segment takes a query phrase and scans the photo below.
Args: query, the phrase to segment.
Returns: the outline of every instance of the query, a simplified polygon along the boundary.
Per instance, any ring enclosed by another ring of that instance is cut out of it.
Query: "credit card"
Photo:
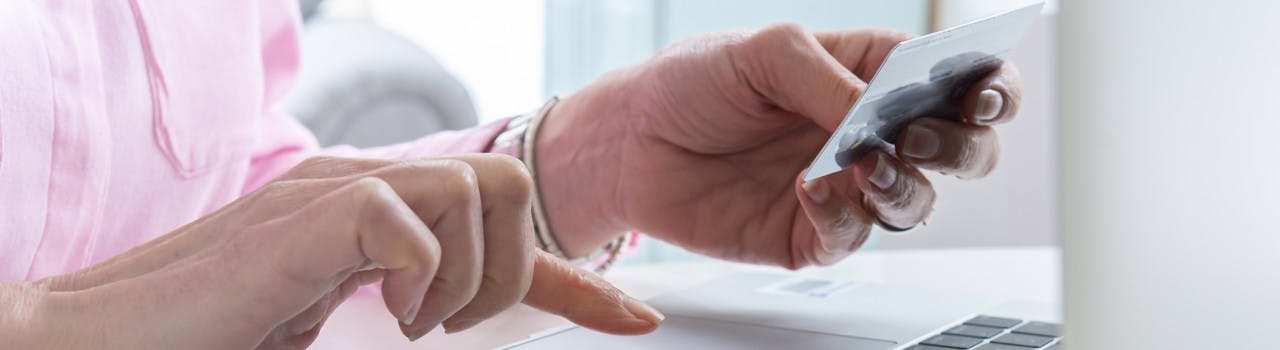
[[[924,117],[961,120],[963,99],[972,86],[1000,67],[1041,12],[1044,3],[1037,3],[901,42],[890,51],[861,96],[847,114],[837,130],[826,143],[803,177],[806,182],[834,173],[851,166],[864,155],[873,150],[879,149],[893,154],[899,133],[913,120]]]

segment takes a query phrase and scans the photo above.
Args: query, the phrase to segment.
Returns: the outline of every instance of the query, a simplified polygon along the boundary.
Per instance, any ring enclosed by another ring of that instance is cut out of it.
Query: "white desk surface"
[[[861,252],[833,266],[803,269],[794,273],[805,275],[916,287],[942,291],[980,295],[1061,305],[1061,274],[1059,249],[1048,247],[1032,248],[1003,248],[916,250],[886,250]],[[380,298],[356,296],[338,308],[327,322],[312,349],[347,349],[364,348],[397,349],[487,349],[511,343],[538,331],[569,324],[564,320],[521,305],[482,323],[467,331],[447,336],[439,328],[416,342],[410,343],[399,332],[396,321],[387,311]],[[645,299],[736,271],[786,271],[781,269],[722,262],[695,262],[621,267],[607,273],[606,277],[621,289],[638,298]]]

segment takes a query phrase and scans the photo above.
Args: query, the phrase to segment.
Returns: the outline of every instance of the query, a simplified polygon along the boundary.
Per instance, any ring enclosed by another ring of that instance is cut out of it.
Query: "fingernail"
[[[406,338],[411,341],[415,341],[423,337],[431,332],[435,327],[433,326],[428,326],[423,329],[405,331]]]
[[[665,319],[664,315],[652,307],[645,303],[636,299],[627,296],[624,305],[629,312],[635,317],[646,321],[657,326]]]
[[[445,334],[451,334],[463,331],[469,329],[473,327],[482,321],[481,319],[467,319],[465,320],[457,321],[450,323],[444,325]]]
[[[417,301],[409,306],[405,314],[401,315],[400,320],[401,323],[407,326],[412,325],[416,318],[418,312],[421,306],[422,301]]]
[[[813,202],[820,204],[824,204],[828,199],[830,195],[830,186],[824,179],[816,179],[815,180],[804,183],[802,187]]]
[[[893,185],[896,180],[897,174],[897,170],[891,165],[887,155],[879,154],[877,157],[876,166],[872,173],[868,176],[868,180],[874,185],[883,190],[887,190]]]
[[[938,133],[931,129],[917,124],[913,124],[908,127],[904,136],[904,142],[903,153],[910,157],[920,159],[931,159],[940,151],[940,137]]]
[[[975,113],[975,118],[980,121],[991,121],[997,117],[1003,106],[1003,98],[1000,93],[992,89],[986,89],[980,93],[977,103]]]

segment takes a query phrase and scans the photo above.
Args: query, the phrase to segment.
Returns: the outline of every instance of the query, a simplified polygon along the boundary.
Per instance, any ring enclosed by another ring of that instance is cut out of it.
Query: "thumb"
[[[626,335],[635,335],[653,332],[665,317],[650,306],[625,294],[594,273],[576,267],[543,251],[538,251],[535,257],[534,271],[532,284],[524,299],[524,303],[538,309],[564,317],[574,323],[587,328],[611,334]]]

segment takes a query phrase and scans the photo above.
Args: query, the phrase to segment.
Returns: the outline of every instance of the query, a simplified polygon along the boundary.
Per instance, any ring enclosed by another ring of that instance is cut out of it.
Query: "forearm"
[[[600,81],[564,99],[553,108],[544,120],[535,140],[536,164],[536,176],[541,199],[547,209],[548,221],[559,245],[571,257],[584,256],[615,239],[629,229],[622,219],[617,180],[627,160],[618,158],[622,153],[619,149],[624,143],[612,138],[627,134],[619,113],[630,109],[617,86],[626,76],[627,72],[619,71],[608,75]]]

